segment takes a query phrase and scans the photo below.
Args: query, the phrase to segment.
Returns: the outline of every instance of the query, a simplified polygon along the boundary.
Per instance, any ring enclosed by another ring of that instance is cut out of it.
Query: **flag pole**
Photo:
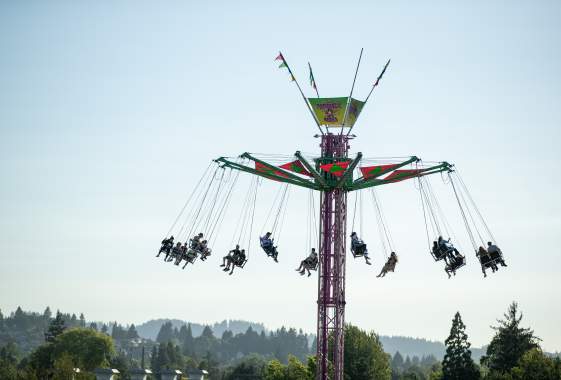
[[[363,48],[361,48],[359,58],[355,72],[355,73],[350,93],[345,110],[342,126],[341,124],[341,131],[340,135],[342,135],[344,130],[344,126],[346,122],[348,111],[350,105],[353,92],[360,64],[363,51]]]
[[[279,56],[282,60],[283,63],[286,67],[288,71],[291,76],[291,80],[294,81],[308,109],[312,115],[321,134],[323,135],[325,134],[321,128],[320,125],[319,121],[316,116],[309,104],[309,103],[302,90],[297,80],[293,74],[289,66],[281,52],[279,52]]]
[[[310,70],[311,80],[313,80],[313,87],[316,92],[317,96],[317,98],[320,98],[319,92],[317,88],[317,84],[313,75],[313,73],[310,62],[308,62],[309,70]]]
[[[363,109],[369,99],[375,88],[378,86],[379,82],[381,79],[390,63],[391,59],[389,59],[384,67],[382,71],[378,77],[376,81],[372,87],[369,93],[364,102],[363,107]],[[349,135],[353,127],[352,125],[347,134],[347,136]]]

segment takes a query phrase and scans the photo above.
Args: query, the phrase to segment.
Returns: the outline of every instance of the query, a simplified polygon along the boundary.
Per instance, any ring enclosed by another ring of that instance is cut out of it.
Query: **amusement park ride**
[[[213,161],[218,164],[209,180],[210,164],[166,236],[170,236],[188,205],[192,204],[189,215],[175,236],[186,242],[183,246],[171,237],[164,240],[159,254],[166,253],[166,261],[185,262],[183,269],[189,263],[193,264],[198,257],[205,261],[210,254],[212,246],[240,172],[244,172],[256,176],[252,181],[243,206],[239,224],[234,235],[232,246],[237,238],[237,245],[247,242],[248,256],[252,237],[255,202],[260,177],[285,184],[277,196],[278,211],[269,237],[275,235],[286,199],[289,185],[301,187],[320,193],[317,264],[307,268],[318,271],[317,322],[317,380],[344,380],[345,271],[347,242],[347,199],[349,193],[412,179],[417,179],[430,252],[435,261],[443,261],[449,277],[465,264],[465,258],[442,236],[449,232],[437,200],[432,191],[427,176],[437,173],[446,173],[449,179],[472,245],[485,276],[485,269],[497,270],[499,265],[506,266],[492,234],[453,165],[443,162],[425,166],[417,156],[406,159],[379,162],[375,165],[359,166],[364,161],[362,153],[358,152],[353,158],[349,156],[350,142],[353,137],[350,133],[361,111],[380,81],[391,61],[387,62],[364,102],[352,97],[357,74],[362,55],[361,51],[349,97],[320,98],[310,65],[310,82],[318,97],[306,98],[283,55],[279,54],[280,67],[287,69],[291,79],[296,85],[319,130],[321,152],[318,157],[307,157],[299,151],[295,151],[292,161],[279,165],[257,155],[246,152],[236,158],[221,157]],[[236,247],[223,260],[224,270],[244,267],[247,261],[244,251]],[[366,245],[352,233],[351,251],[354,257],[367,257]],[[266,247],[262,244],[265,252],[276,260],[278,253],[273,245]],[[430,233],[433,237],[433,246],[430,247]],[[482,248],[488,240],[489,249]],[[226,168],[229,175],[225,178]]]

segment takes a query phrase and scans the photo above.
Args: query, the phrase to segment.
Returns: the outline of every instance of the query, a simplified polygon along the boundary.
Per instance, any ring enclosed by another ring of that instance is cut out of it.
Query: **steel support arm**
[[[231,161],[224,157],[220,157],[214,161],[225,167],[249,173],[255,175],[263,177],[268,179],[286,183],[315,190],[319,190],[318,186],[313,183],[308,181],[304,183],[299,181],[295,181],[291,179],[276,175],[273,175],[258,171],[250,167]]]
[[[341,179],[340,179],[335,187],[339,188],[343,187],[346,181],[351,177],[354,170],[360,161],[362,157],[362,153],[358,151],[356,158],[350,163]]]
[[[250,153],[246,152],[241,155],[241,157],[249,159],[257,163],[259,163],[268,168],[276,172],[280,172],[286,177],[303,184],[312,184],[312,182],[296,175],[288,171],[281,168],[268,163],[262,160],[253,157]]]
[[[317,182],[324,188],[328,188],[327,184],[324,179],[318,171],[302,156],[300,151],[296,151],[294,155],[302,164],[312,175]]]

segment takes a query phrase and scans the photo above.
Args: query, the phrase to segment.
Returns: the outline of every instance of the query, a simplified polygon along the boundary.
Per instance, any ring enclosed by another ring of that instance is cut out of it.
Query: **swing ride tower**
[[[351,192],[451,170],[451,165],[445,162],[432,166],[419,168],[419,159],[415,156],[400,162],[360,168],[362,176],[353,179],[353,174],[362,158],[362,153],[358,152],[354,158],[349,158],[350,140],[355,137],[350,132],[357,118],[388,66],[388,61],[364,102],[352,98],[354,84],[348,97],[332,98],[311,98],[306,98],[282,54],[276,58],[282,60],[281,67],[286,67],[302,96],[321,134],[315,136],[321,138],[321,155],[312,159],[305,157],[298,151],[294,154],[295,161],[279,166],[275,165],[246,152],[236,159],[221,157],[215,160],[221,167],[241,171],[272,180],[310,189],[320,192],[318,283],[317,306],[317,365],[316,380],[344,380],[344,372],[345,277],[345,265],[347,241],[347,194]],[[415,168],[399,170],[406,165],[415,165]],[[318,92],[311,73],[312,86]]]

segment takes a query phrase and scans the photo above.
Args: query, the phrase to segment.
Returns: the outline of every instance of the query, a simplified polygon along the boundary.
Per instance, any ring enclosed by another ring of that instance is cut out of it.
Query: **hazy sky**
[[[503,250],[509,266],[484,280],[473,253],[468,250],[468,265],[451,281],[428,254],[418,193],[409,181],[378,191],[400,258],[396,272],[383,279],[374,278],[383,262],[371,205],[366,204],[364,239],[371,245],[375,264],[370,268],[348,256],[346,321],[382,334],[415,336],[443,340],[448,334],[454,313],[460,310],[473,345],[488,344],[493,332],[489,327],[515,299],[525,314],[524,324],[533,327],[548,351],[561,350],[561,289],[558,240],[561,230],[559,148],[561,141],[561,3],[557,1],[451,2],[266,2],[4,1],[0,8],[0,307],[5,314],[19,306],[41,312],[46,305],[72,312],[84,312],[87,319],[136,322],[163,316],[208,323],[232,317],[263,322],[271,328],[289,325],[315,331],[317,278],[302,278],[293,271],[305,253],[305,190],[292,192],[277,265],[254,249],[246,268],[229,277],[219,270],[218,260],[232,240],[234,218],[248,183],[247,176],[241,181],[213,257],[183,271],[154,257],[160,241],[196,182],[212,158],[249,151],[291,154],[295,151],[318,151],[315,126],[285,71],[279,69],[273,60],[281,49],[309,96],[307,62],[311,61],[322,96],[347,96],[360,47],[365,50],[354,96],[363,100],[387,58],[393,62],[356,126],[352,149],[370,157],[417,155],[427,160],[445,160],[457,164]],[[437,175],[432,179],[464,248],[469,248],[457,208],[451,201],[450,191]],[[259,231],[278,184],[263,184],[256,221]]]

